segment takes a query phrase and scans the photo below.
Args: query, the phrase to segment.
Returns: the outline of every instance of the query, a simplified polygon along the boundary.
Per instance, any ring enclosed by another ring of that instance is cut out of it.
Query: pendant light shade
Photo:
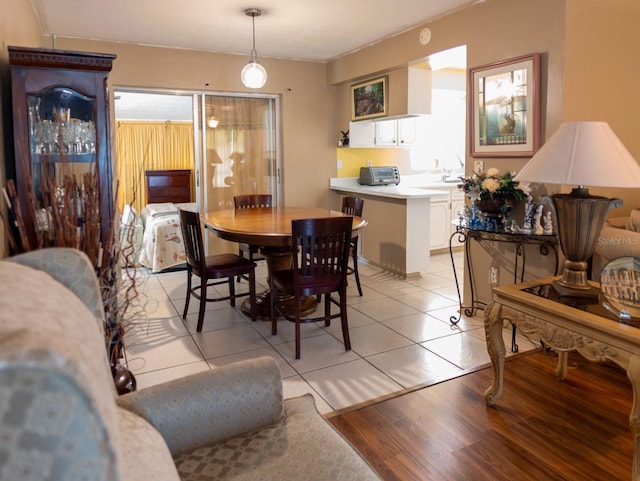
[[[255,60],[251,60],[241,71],[241,78],[244,85],[249,88],[259,88],[263,87],[266,82],[267,78],[267,73],[263,66]]]
[[[251,51],[251,58],[248,64],[241,70],[241,79],[246,88],[259,88],[263,87],[267,79],[267,73],[264,67],[257,62],[257,53],[255,47],[255,17],[261,15],[261,10],[257,8],[251,8],[246,10],[245,9],[245,14],[252,17],[253,35],[252,34],[253,42],[253,47]]]

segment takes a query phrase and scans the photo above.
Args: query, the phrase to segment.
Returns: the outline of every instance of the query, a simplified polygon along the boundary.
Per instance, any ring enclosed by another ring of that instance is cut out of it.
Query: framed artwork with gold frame
[[[377,77],[351,86],[351,112],[353,121],[364,120],[386,116],[388,113],[388,96],[387,92],[388,86],[388,76]]]

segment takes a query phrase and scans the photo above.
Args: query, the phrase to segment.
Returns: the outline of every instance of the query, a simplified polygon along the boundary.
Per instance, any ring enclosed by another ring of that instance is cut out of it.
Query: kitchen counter
[[[457,189],[457,183],[436,182],[424,176],[404,175],[399,185],[364,186],[357,183],[357,178],[330,178],[330,190],[339,195],[354,195],[365,199],[363,217],[368,221],[368,225],[360,234],[362,250],[361,257],[369,263],[406,278],[418,277],[428,269],[430,253],[432,202],[448,203],[451,189]],[[441,228],[449,229],[448,224]],[[342,203],[338,199],[337,206]]]
[[[457,184],[436,183],[426,184],[423,186],[414,184],[411,182],[405,182],[403,177],[399,185],[392,185],[366,186],[358,184],[358,179],[354,177],[352,178],[334,178],[330,179],[330,189],[337,192],[365,195],[398,199],[411,199],[441,197],[449,195],[442,188],[450,189]]]

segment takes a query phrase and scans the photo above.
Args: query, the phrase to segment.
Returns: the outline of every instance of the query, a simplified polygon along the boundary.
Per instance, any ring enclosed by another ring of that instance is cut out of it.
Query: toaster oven
[[[395,166],[370,166],[368,167],[361,167],[358,182],[361,185],[371,186],[382,185],[389,185],[393,184],[396,185],[400,183],[400,176],[398,168]]]

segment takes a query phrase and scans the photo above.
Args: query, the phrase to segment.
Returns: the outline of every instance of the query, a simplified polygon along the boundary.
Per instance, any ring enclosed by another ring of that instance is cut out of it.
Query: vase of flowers
[[[514,180],[515,172],[511,171],[501,174],[498,168],[490,168],[485,171],[475,172],[469,177],[460,176],[461,183],[457,185],[474,203],[481,212],[488,216],[498,218],[502,217],[511,210],[514,203],[524,199],[529,195],[529,185]]]

